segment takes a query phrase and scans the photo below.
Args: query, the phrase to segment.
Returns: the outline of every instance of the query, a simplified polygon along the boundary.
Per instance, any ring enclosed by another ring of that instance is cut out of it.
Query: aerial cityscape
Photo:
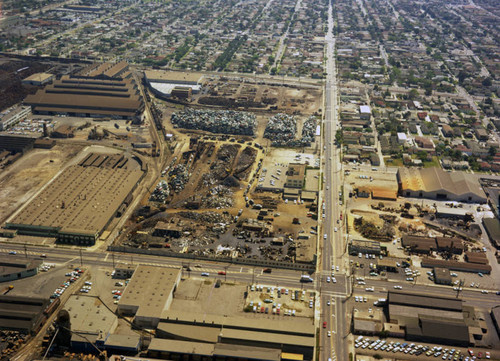
[[[500,1],[489,0],[0,0],[0,361],[71,360],[106,361],[309,361],[444,360],[453,361],[500,360]]]

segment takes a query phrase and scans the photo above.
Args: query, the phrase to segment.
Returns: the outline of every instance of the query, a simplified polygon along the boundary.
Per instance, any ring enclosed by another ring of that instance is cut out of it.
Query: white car
[[[395,284],[394,289],[398,289],[401,290],[402,288],[402,286],[398,285],[396,285]]]
[[[328,337],[331,337],[331,331],[328,331],[327,334]]]
[[[338,231],[337,227],[334,227],[334,232],[337,232]]]
[[[335,277],[332,277],[332,281],[333,283],[337,283],[337,281]]]
[[[328,284],[329,282],[330,284],[331,278],[330,280],[330,276],[327,276],[326,280]]]

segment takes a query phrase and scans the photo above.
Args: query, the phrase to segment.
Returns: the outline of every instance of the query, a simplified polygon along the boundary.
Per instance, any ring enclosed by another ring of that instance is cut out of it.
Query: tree
[[[486,78],[482,81],[482,85],[486,87],[490,87],[492,85],[492,81],[491,78]]]
[[[417,98],[418,96],[418,91],[416,89],[412,89],[409,93],[408,97],[409,97],[410,100],[413,100]]]

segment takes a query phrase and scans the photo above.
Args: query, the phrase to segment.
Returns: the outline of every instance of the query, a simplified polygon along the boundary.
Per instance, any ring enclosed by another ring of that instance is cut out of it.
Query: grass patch
[[[438,158],[435,156],[433,156],[432,159],[432,161],[428,162],[424,162],[423,165],[424,168],[439,167],[440,167],[440,164]]]
[[[212,283],[213,282],[209,280],[205,280],[204,283],[206,285],[211,285]]]

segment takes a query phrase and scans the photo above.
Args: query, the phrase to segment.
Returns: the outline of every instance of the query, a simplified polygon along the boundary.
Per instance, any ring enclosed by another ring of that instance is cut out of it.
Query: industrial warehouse
[[[100,65],[93,65],[84,69],[77,75],[73,76],[65,75],[34,94],[28,95],[24,101],[24,105],[30,105],[34,114],[52,115],[57,114],[84,117],[106,117],[130,120],[141,120],[144,104],[136,84],[128,70],[128,64],[124,63],[113,64],[105,63]]]
[[[161,97],[169,97],[174,96],[180,98],[186,98],[190,97],[191,93],[198,93],[201,89],[203,78],[203,74],[190,72],[191,73],[168,71],[159,71],[153,70],[153,71],[144,71],[144,77],[146,84],[148,84],[154,93]]]
[[[486,203],[487,199],[486,195],[480,185],[476,176],[463,172],[458,172],[450,173],[438,168],[426,168],[422,169],[412,168],[399,168],[397,175],[400,195],[405,197],[422,198],[427,198],[439,200],[445,200],[476,203]]]
[[[93,245],[112,218],[120,209],[130,204],[131,194],[143,176],[143,171],[137,161],[120,154],[105,154],[89,153],[80,163],[68,167],[54,179],[34,198],[23,208],[6,222],[6,229],[16,229],[21,234],[55,237],[61,242],[84,245]]]

